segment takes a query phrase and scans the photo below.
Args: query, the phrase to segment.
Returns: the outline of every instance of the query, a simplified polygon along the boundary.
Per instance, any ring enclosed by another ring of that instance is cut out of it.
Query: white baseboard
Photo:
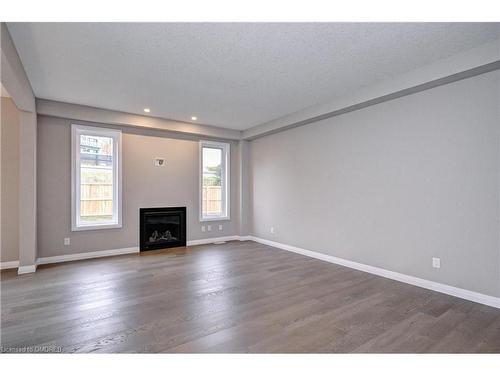
[[[253,236],[247,236],[249,240],[299,254],[362,271],[427,289],[464,299],[490,306],[500,308],[500,298],[440,283],[415,277],[408,275],[352,261],[313,251],[308,250]]]
[[[131,247],[129,248],[124,248],[108,250],[89,252],[57,256],[45,257],[37,259],[37,264],[47,264],[63,262],[79,260],[87,259],[104,257],[135,253],[139,252],[139,247]]]
[[[212,238],[201,239],[197,240],[193,240],[187,241],[187,246],[193,246],[207,244],[211,244],[216,242],[229,241],[240,240],[240,236],[235,235],[235,236],[216,237]]]
[[[129,248],[124,248],[98,251],[64,255],[47,257],[37,258],[37,265],[48,264],[80,260],[104,257],[136,253],[140,252],[138,247],[131,247]],[[192,246],[206,244],[210,244],[215,242],[226,241],[239,240],[240,236],[226,236],[224,237],[220,237],[201,239],[197,240],[187,241],[187,246]]]
[[[18,268],[18,275],[30,273],[34,273],[36,271],[37,265],[35,264],[36,265],[20,266]]]
[[[2,270],[7,269],[18,268],[19,264],[19,261],[8,261],[4,262],[0,262],[0,269]]]

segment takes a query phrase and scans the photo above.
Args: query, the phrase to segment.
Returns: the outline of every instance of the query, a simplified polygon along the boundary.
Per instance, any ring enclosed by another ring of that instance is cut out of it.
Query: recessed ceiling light
[[[197,119],[197,117],[196,116],[192,116],[191,119],[192,121],[196,121]]]
[[[149,113],[150,113],[150,108],[144,108],[144,112]]]

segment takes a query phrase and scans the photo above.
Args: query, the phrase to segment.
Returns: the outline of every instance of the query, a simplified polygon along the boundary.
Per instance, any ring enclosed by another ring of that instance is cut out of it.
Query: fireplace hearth
[[[164,207],[160,208],[140,208],[140,251],[168,248],[173,247],[186,246],[186,207]]]

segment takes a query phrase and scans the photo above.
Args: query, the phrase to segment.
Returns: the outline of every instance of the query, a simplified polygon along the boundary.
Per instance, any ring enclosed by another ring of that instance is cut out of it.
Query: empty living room
[[[191,17],[148,19],[130,12],[115,20],[106,6],[99,18],[75,18],[67,7],[52,19],[36,12],[32,15],[2,17],[1,28],[0,238],[1,292],[0,361],[23,367],[26,358],[50,358],[52,368],[62,358],[111,358],[110,372],[132,360],[141,372],[153,352],[162,360],[183,360],[180,371],[196,364],[198,373],[224,362],[241,359],[229,373],[272,370],[269,364],[258,370],[246,361],[278,361],[276,371],[297,361],[348,359],[353,366],[366,357],[365,372],[409,358],[401,372],[411,372],[412,360],[447,360],[464,369],[459,360],[494,361],[498,370],[500,350],[500,21],[473,18],[409,19],[405,17],[331,19],[294,17],[240,19],[232,7],[223,19],[199,12]],[[484,353],[479,356],[452,356],[448,354]],[[102,356],[77,356],[69,353],[106,354]],[[495,9],[480,8],[500,18]]]

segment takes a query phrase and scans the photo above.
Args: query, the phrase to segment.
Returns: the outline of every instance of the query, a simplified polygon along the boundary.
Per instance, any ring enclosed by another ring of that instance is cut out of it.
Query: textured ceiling
[[[200,123],[243,130],[310,106],[321,103],[365,85],[371,84],[487,42],[500,38],[499,24],[449,23],[350,23],[217,23],[9,23],[8,27],[37,97],[141,114],[145,106],[151,108],[150,115],[190,122],[191,116],[197,116]]]

